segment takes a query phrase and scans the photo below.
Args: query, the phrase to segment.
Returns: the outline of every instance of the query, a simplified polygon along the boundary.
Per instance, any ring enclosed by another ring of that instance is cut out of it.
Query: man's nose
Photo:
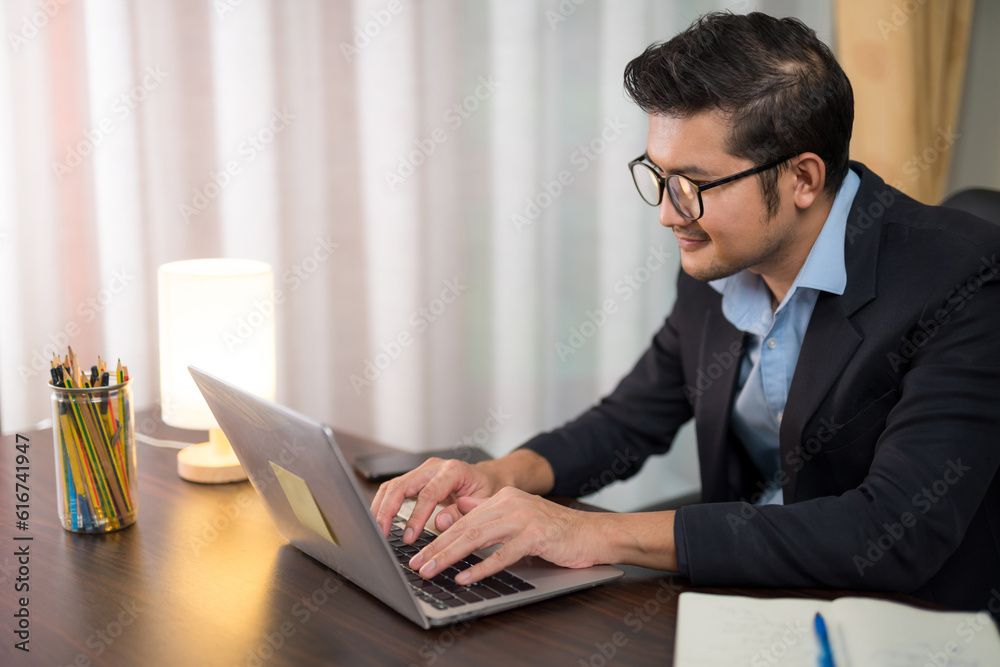
[[[660,203],[659,208],[659,221],[661,225],[667,228],[671,228],[675,226],[683,227],[691,223],[692,221],[684,217],[679,213],[667,194],[665,192]]]

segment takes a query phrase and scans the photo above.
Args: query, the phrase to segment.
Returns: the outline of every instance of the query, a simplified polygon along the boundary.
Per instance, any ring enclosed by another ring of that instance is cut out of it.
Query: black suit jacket
[[[964,213],[920,204],[892,188],[860,163],[851,163],[862,181],[849,215],[845,243],[847,283],[843,296],[820,293],[804,338],[780,428],[781,469],[775,480],[764,480],[730,430],[730,417],[744,336],[722,316],[720,293],[680,272],[674,309],[638,363],[611,394],[576,420],[525,443],[553,464],[557,494],[584,495],[611,481],[635,474],[649,455],[668,450],[678,429],[693,416],[696,424],[703,503],[680,509],[674,526],[683,570],[695,585],[826,587],[904,592],[956,608],[1000,610],[1000,246],[1000,229]],[[754,506],[753,501],[770,484],[782,484],[785,506]]]

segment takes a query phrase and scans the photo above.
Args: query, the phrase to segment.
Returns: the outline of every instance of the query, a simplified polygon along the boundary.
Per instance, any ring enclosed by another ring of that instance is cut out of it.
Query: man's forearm
[[[588,518],[593,521],[595,538],[603,541],[606,550],[602,555],[601,562],[636,565],[660,570],[677,571],[678,567],[676,547],[674,539],[674,511],[617,514],[613,513],[588,513]]]
[[[603,563],[631,564],[661,570],[676,571],[678,566],[674,533],[674,511],[621,514],[597,512],[580,512],[581,530],[591,534],[590,540],[601,545],[602,553],[599,560]],[[500,487],[511,486],[526,492],[541,495],[550,492],[554,485],[554,472],[546,459],[532,450],[519,449],[501,458],[477,464],[492,474],[500,482]]]
[[[495,476],[500,481],[500,487],[511,486],[533,494],[544,495],[552,490],[554,483],[554,473],[549,463],[545,458],[533,451],[525,449],[518,449],[498,459],[477,464]]]

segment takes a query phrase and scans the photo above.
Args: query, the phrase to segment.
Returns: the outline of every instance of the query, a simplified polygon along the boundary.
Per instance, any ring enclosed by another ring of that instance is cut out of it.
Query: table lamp
[[[178,454],[178,475],[185,480],[203,483],[221,483],[245,480],[247,476],[186,368],[191,364],[264,398],[274,401],[276,384],[275,295],[273,270],[267,263],[242,259],[198,259],[167,263],[158,268],[160,379],[162,420],[170,426],[209,431],[209,441],[182,449]]]

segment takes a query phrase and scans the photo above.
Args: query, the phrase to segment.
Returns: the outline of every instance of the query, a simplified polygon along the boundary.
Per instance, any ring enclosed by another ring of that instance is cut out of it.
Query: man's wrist
[[[498,459],[477,464],[494,476],[499,486],[494,492],[507,486],[511,486],[527,492],[542,495],[550,492],[554,485],[554,472],[546,459],[532,450],[518,449]]]
[[[589,514],[597,525],[595,535],[605,546],[602,562],[636,565],[660,570],[677,571],[677,554],[674,539],[674,511],[617,514],[613,513],[595,513]]]

